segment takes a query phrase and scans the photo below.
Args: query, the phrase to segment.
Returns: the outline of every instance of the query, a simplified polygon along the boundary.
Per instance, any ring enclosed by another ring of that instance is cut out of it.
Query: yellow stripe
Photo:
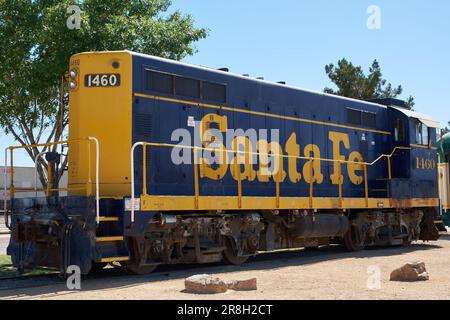
[[[109,258],[102,258],[100,262],[106,263],[115,262],[128,261],[130,260],[129,257],[113,257]]]
[[[200,210],[204,211],[227,210],[296,210],[311,209],[310,201],[310,197],[280,197],[277,201],[276,197],[241,197],[240,207],[238,204],[238,197],[217,197],[201,196],[197,199],[193,196],[141,196],[141,210],[146,211],[193,211]],[[346,198],[342,198],[341,203],[339,198],[319,198],[317,197],[312,199],[312,209],[322,210],[341,209],[367,209],[390,208],[406,208],[435,207],[439,206],[439,199],[414,199],[400,200],[385,198]]]
[[[110,237],[98,237],[96,238],[96,242],[106,242],[123,241],[124,239],[124,237],[122,236],[112,236]]]
[[[423,145],[414,144],[410,144],[411,147],[420,148],[424,149],[437,150],[437,148],[433,147],[431,147]]]
[[[196,106],[237,112],[249,114],[263,116],[280,119],[291,120],[301,122],[321,125],[335,127],[367,132],[371,132],[380,134],[391,135],[391,133],[386,131],[382,131],[350,126],[320,121],[294,117],[278,115],[267,113],[248,110],[217,105],[203,103],[164,97],[159,96],[149,95],[139,93],[135,93],[135,96],[145,98],[185,104]]]

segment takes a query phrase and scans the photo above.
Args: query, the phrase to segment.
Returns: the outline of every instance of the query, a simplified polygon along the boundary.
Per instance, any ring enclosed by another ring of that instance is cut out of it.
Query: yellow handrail
[[[310,208],[313,208],[314,174],[313,161],[320,161],[333,163],[338,162],[339,174],[339,205],[343,209],[343,182],[341,168],[342,164],[352,164],[363,165],[364,169],[364,191],[367,208],[369,205],[368,175],[368,167],[375,165],[379,161],[384,158],[388,158],[388,172],[389,180],[392,180],[391,163],[391,159],[398,150],[411,150],[411,147],[405,147],[397,146],[392,150],[391,154],[382,154],[371,163],[363,161],[353,161],[337,159],[332,159],[312,157],[294,156],[282,154],[276,156],[283,158],[293,158],[301,160],[309,160],[310,166],[310,189],[309,200]],[[232,153],[236,155],[240,154],[257,156],[264,155],[270,155],[270,153],[253,152],[227,149],[179,145],[166,143],[138,142],[133,145],[131,152],[132,170],[131,221],[134,222],[134,168],[134,151],[137,146],[142,146],[146,154],[146,146],[155,147],[166,147],[192,150],[194,155],[194,172],[195,208],[199,209],[199,186],[198,167],[201,161],[197,161],[197,151],[206,151],[217,152],[218,149],[222,152]],[[276,185],[276,207],[280,208],[280,189],[281,171],[279,167],[277,174],[274,178]],[[238,207],[242,209],[242,190],[241,171],[239,165],[237,174],[238,194]],[[144,154],[143,159],[143,173],[144,177],[142,194],[148,196],[147,173],[146,169],[147,165],[146,157]],[[239,163],[239,159],[235,160]]]
[[[56,192],[86,189],[88,195],[92,195],[92,180],[91,157],[91,151],[90,149],[92,140],[95,144],[96,148],[96,191],[95,195],[96,201],[96,209],[97,221],[99,221],[100,212],[100,207],[99,200],[100,196],[99,189],[99,164],[100,152],[98,139],[94,137],[89,137],[82,139],[75,139],[29,145],[17,146],[12,146],[5,149],[5,198],[4,200],[6,209],[6,194],[7,188],[6,184],[7,178],[6,180],[7,173],[6,169],[8,161],[7,156],[7,151],[10,150],[10,199],[13,199],[16,192],[29,192],[28,190],[16,189],[14,185],[14,151],[22,149],[37,148],[55,146],[59,145],[83,142],[88,142],[87,147],[88,145],[88,181],[85,188],[78,187],[58,188],[51,188],[50,183],[52,177],[49,169],[47,173],[48,183],[46,189],[40,189],[39,191],[47,191],[47,195],[51,192]],[[37,186],[35,185],[34,191],[38,191]],[[42,156],[43,153],[39,153],[38,157]]]
[[[6,149],[10,151],[10,192],[12,199],[16,193],[28,192],[28,190],[20,189],[15,188],[14,183],[14,165],[13,161],[14,157],[14,151],[22,149],[34,148],[47,147],[57,145],[67,144],[79,142],[88,142],[91,140],[88,138],[84,139],[80,139],[66,140],[61,141],[38,144],[27,145],[19,146],[11,146]],[[88,164],[89,180],[87,184],[86,188],[72,188],[74,190],[87,189],[88,185],[92,183],[91,178],[91,173],[90,150],[90,144],[88,144],[88,151],[89,159]],[[60,188],[52,189],[49,183],[46,189],[40,189],[37,191],[47,191],[47,195],[50,192],[63,191],[68,191],[73,190],[70,188]],[[51,179],[50,172],[47,172],[49,182]],[[38,189],[33,189],[34,191]]]
[[[218,149],[222,152],[233,153],[245,154],[257,156],[260,155],[270,155],[270,153],[253,152],[245,151],[238,151],[226,149],[219,148],[196,147],[190,146],[170,144],[168,143],[161,143],[141,142],[143,146],[163,147],[167,147],[183,149],[188,149],[190,150],[195,149],[199,151],[206,151],[217,152]],[[368,162],[352,161],[335,159],[321,158],[314,157],[311,159],[325,162],[339,162],[349,164],[353,164],[373,166],[374,165],[383,158],[391,158],[395,154],[397,150],[411,150],[411,147],[395,147],[391,154],[384,154],[380,155],[377,159],[370,163]],[[301,160],[310,160],[312,157],[295,156],[281,154],[276,157],[287,158],[293,158]]]

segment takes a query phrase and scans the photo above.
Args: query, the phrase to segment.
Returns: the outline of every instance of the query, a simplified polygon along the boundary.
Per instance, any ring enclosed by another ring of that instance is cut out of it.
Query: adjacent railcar
[[[112,262],[118,262],[135,273],[149,272],[161,264],[214,262],[222,260],[239,265],[258,252],[342,243],[352,250],[360,250],[367,246],[403,245],[418,240],[437,240],[442,229],[439,209],[437,152],[433,145],[439,124],[426,116],[402,108],[400,101],[390,99],[367,102],[314,92],[233,74],[224,69],[216,70],[125,51],[84,53],[73,56],[70,62],[70,79],[68,196],[62,197],[52,187],[45,198],[22,199],[15,197],[12,202],[12,220],[13,236],[8,251],[17,267],[28,268],[42,265],[64,269],[69,265],[79,265],[84,273]]]

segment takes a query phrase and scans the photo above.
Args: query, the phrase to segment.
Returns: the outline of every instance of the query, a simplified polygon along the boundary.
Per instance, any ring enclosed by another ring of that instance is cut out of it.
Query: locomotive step
[[[119,262],[128,261],[131,259],[127,256],[123,256],[121,257],[110,257],[102,258],[100,262],[104,263]]]
[[[110,236],[108,237],[97,237],[96,240],[97,243],[102,242],[109,242],[124,241],[124,237],[122,236]]]

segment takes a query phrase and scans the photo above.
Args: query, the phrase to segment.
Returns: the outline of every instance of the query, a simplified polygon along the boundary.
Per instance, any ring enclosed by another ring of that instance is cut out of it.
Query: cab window
[[[405,140],[405,129],[404,122],[400,119],[396,119],[395,123],[395,127],[394,134],[396,143],[397,142],[404,142]]]
[[[423,145],[429,145],[430,139],[429,131],[429,127],[424,124],[421,122],[417,122],[416,125],[416,144]]]

